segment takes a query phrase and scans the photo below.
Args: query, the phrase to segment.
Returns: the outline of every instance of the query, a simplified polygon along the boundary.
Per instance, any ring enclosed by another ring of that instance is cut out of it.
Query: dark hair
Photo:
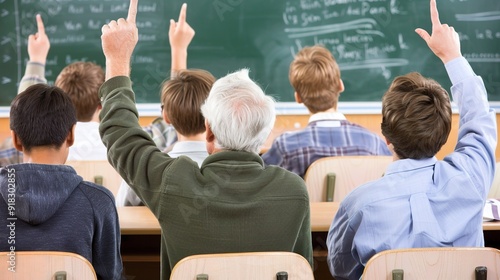
[[[292,86],[310,112],[313,113],[322,112],[337,106],[338,100],[341,90],[341,79],[339,66],[331,53],[323,46],[316,45],[311,47],[306,47],[299,51],[290,65],[289,74],[289,79]]]
[[[206,70],[193,69],[189,70],[179,70],[174,77],[163,84],[161,92],[162,103],[167,116],[176,131],[183,135],[188,136],[196,135],[205,131],[204,117],[201,112],[201,106],[205,101],[208,96],[214,82],[216,78]]]
[[[105,74],[102,67],[92,62],[75,62],[66,66],[56,78],[55,85],[64,90],[70,97],[75,107],[77,114],[77,118],[79,121],[86,122],[90,122],[100,103],[100,99],[98,93],[100,86],[105,82]]]
[[[417,159],[433,157],[447,141],[451,128],[452,111],[448,92],[435,81],[424,77],[418,73],[414,72],[406,75],[397,77],[392,83],[389,89],[384,95],[382,101],[382,122],[381,127],[383,135],[393,144],[395,153],[402,159],[408,158]]]
[[[60,88],[43,84],[37,84],[29,87],[24,91],[15,97],[11,104],[10,113],[10,129],[14,131],[19,139],[25,151],[30,152],[33,147],[50,146],[59,149],[66,139],[77,119],[75,109],[68,95]]]

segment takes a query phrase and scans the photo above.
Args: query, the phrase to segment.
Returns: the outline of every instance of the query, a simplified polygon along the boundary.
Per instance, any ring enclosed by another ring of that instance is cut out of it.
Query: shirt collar
[[[309,121],[309,123],[317,121],[330,120],[346,120],[346,118],[342,113],[338,112],[320,112],[310,116]]]
[[[400,159],[395,161],[390,164],[386,170],[386,175],[388,174],[413,170],[419,169],[434,165],[438,161],[436,157],[431,157],[433,158],[415,159]]]
[[[186,151],[193,152],[207,152],[206,147],[206,142],[202,141],[180,141],[175,143],[174,143],[172,148],[169,153],[185,153]]]

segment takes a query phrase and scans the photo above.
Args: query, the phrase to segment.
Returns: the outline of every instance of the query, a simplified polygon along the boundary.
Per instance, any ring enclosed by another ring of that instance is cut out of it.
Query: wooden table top
[[[121,234],[126,235],[157,235],[161,233],[158,221],[147,207],[143,206],[139,206],[135,207],[117,207],[121,230]],[[312,232],[327,232],[335,215],[339,207],[339,202],[313,202],[310,207],[311,211],[311,228]],[[483,223],[483,230],[500,230],[500,221],[496,222],[487,222]]]

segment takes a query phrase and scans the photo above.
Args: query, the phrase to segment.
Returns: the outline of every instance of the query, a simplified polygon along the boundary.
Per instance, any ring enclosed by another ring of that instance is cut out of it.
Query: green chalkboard
[[[249,68],[254,79],[279,102],[293,101],[293,91],[288,82],[288,68],[293,56],[301,47],[320,43],[330,49],[339,62],[346,90],[341,96],[341,101],[380,101],[381,97],[394,77],[412,71],[418,71],[441,82],[448,89],[450,85],[444,68],[414,31],[418,26],[430,31],[429,0],[213,0],[205,1],[185,0],[188,4],[188,21],[197,32],[189,50],[188,67],[208,69],[217,77],[241,68]],[[35,14],[41,13],[52,44],[47,63],[47,79],[52,82],[66,64],[78,60],[89,60],[105,65],[100,42],[101,26],[109,20],[127,16],[128,0],[0,0],[0,93],[0,105],[6,106],[15,95],[17,83],[22,76],[27,59],[26,37],[36,31]],[[500,0],[437,0],[442,22],[453,26],[460,32],[463,55],[468,58],[476,72],[483,77],[492,101],[500,101]],[[170,53],[168,38],[168,19],[177,18],[182,1],[140,0],[137,22],[140,36],[132,63],[132,76],[138,103],[159,103],[159,84],[169,75]]]

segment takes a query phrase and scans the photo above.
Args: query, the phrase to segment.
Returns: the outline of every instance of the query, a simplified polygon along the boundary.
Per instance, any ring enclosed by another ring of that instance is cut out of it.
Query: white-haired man
[[[137,0],[131,0],[128,18],[110,22],[102,28],[102,45],[106,60],[106,80],[100,91],[103,102],[100,130],[103,141],[106,145],[111,163],[159,220],[162,231],[162,279],[168,279],[172,267],[185,256],[204,253],[263,251],[289,251],[301,254],[312,264],[312,245],[310,227],[309,201],[304,183],[300,177],[279,167],[265,167],[258,152],[273,127],[275,117],[274,102],[248,76],[248,71],[244,70],[229,75],[215,82],[202,109],[205,118],[207,149],[210,155],[200,167],[192,160],[184,156],[172,158],[159,150],[139,125],[129,76],[131,55],[137,42],[138,32],[135,23]]]

